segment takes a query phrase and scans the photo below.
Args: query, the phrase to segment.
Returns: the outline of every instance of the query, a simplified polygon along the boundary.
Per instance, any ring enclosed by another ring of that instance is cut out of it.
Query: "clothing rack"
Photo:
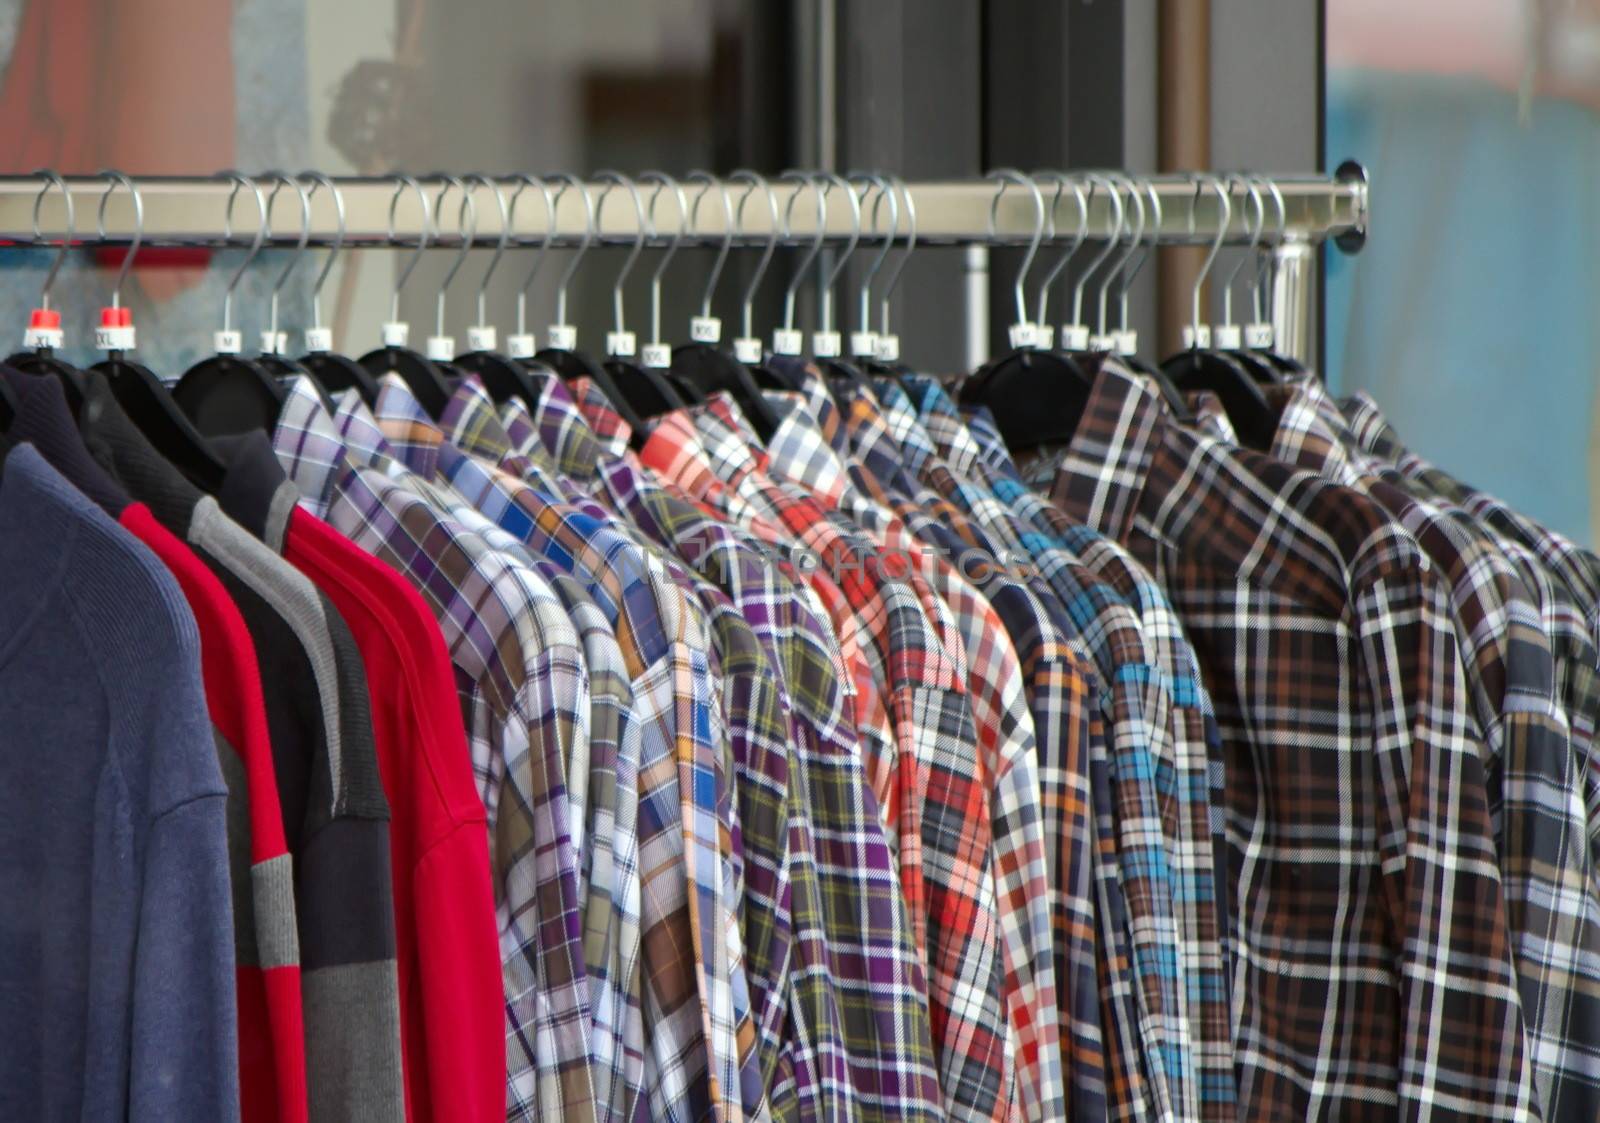
[[[1259,245],[1276,258],[1280,344],[1297,349],[1307,334],[1310,290],[1304,275],[1309,248],[1331,238],[1348,253],[1360,250],[1367,229],[1368,191],[1365,170],[1352,161],[1332,175],[1254,176],[1265,218],[1239,178],[1208,174],[1128,177],[1119,173],[1067,173],[1086,187],[1086,237],[1103,241],[1118,229],[1106,181],[1090,192],[1091,177],[1120,177],[1124,198],[1136,183],[1144,199],[1160,199],[1160,221],[1149,207],[1142,238],[1163,245],[1213,243],[1224,223],[1223,191],[1230,192],[1223,241]],[[72,176],[58,182],[40,175],[0,177],[0,239],[25,244],[127,245],[138,232],[142,244],[154,246],[250,246],[261,235],[266,246],[299,245],[305,220],[300,196],[264,174],[256,180],[268,200],[264,235],[254,192],[223,175],[208,177],[137,177],[140,210],[126,185],[105,176]],[[341,224],[333,193],[306,172],[301,181],[311,190],[307,244],[353,248],[414,245],[496,247],[506,231],[492,189],[482,182],[442,176],[331,178],[344,212]],[[1054,220],[1054,244],[1064,245],[1078,234],[1080,220],[1074,193],[1041,174],[1038,198],[1018,180],[989,179],[914,181],[903,186],[914,205],[917,245],[968,247],[966,297],[970,337],[987,318],[987,247],[1028,245],[1040,235],[1040,210]],[[691,211],[682,245],[765,246],[777,231],[779,244],[811,245],[818,233],[817,186],[774,178],[767,180],[772,202],[747,180],[726,180],[730,207],[725,211],[719,192],[702,181],[680,180]],[[580,246],[587,236],[585,194],[595,207],[591,245],[630,245],[638,240],[642,220],[626,187],[615,182],[546,180],[557,195],[553,223],[540,189],[508,176],[495,180],[509,205],[517,188],[507,246]],[[881,241],[892,223],[880,189],[858,179],[860,226],[838,187],[828,194],[822,242],[843,247],[859,232],[862,248]],[[676,238],[681,221],[673,191],[637,181],[648,245],[667,246]],[[902,246],[909,231],[908,208],[901,206],[897,237]],[[61,182],[72,200],[72,222],[68,220]],[[1124,241],[1131,235],[1131,217],[1120,231]],[[462,206],[461,188],[472,201],[469,212]],[[647,216],[655,196],[654,231]]]

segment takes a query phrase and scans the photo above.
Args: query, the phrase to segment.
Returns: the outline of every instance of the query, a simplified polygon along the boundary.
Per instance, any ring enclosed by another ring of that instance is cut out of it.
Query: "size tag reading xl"
[[[467,339],[469,350],[477,352],[488,352],[497,350],[497,332],[493,326],[470,326],[467,330]]]
[[[1244,336],[1246,346],[1252,349],[1269,350],[1274,346],[1274,334],[1272,324],[1267,322],[1252,322],[1245,326]]]
[[[637,352],[637,345],[636,334],[631,331],[607,331],[606,336],[606,348],[609,355],[616,357],[629,358],[634,356]]]
[[[533,358],[537,350],[536,339],[533,333],[516,333],[508,336],[507,341],[507,353],[510,358]]]
[[[577,335],[576,328],[570,325],[562,324],[549,326],[547,336],[551,348],[561,350],[575,350],[577,343]]]
[[[333,348],[333,334],[331,329],[324,327],[307,328],[304,333],[308,352],[316,353],[324,353],[331,352]]]
[[[671,346],[661,343],[650,343],[644,345],[642,349],[642,361],[644,366],[654,369],[666,369],[671,367]]]
[[[691,339],[695,342],[709,344],[715,344],[721,341],[721,323],[719,317],[698,315],[691,318],[690,328]]]
[[[135,328],[128,326],[102,327],[95,329],[95,345],[97,349],[109,351],[132,351],[135,347]]]
[[[773,349],[776,354],[788,356],[797,356],[802,353],[803,345],[802,333],[797,330],[779,328],[774,331],[773,340]]]

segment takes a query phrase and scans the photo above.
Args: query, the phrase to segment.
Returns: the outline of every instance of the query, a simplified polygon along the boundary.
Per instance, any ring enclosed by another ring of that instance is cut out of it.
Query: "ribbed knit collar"
[[[16,415],[8,431],[14,440],[33,444],[44,458],[70,483],[115,519],[132,501],[130,496],[91,456],[79,432],[62,388],[54,377],[27,374],[7,366],[0,366],[0,374],[13,386],[18,400]]]
[[[159,523],[178,538],[186,539],[195,508],[205,495],[169,462],[124,410],[107,384],[95,377],[86,389],[80,427],[83,441],[98,462],[127,489],[134,499],[147,505]]]

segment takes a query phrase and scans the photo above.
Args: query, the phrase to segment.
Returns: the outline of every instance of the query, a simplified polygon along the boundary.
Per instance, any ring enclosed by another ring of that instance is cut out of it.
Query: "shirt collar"
[[[722,485],[712,471],[710,455],[699,438],[694,421],[685,410],[673,410],[659,416],[639,453],[639,460],[690,495],[704,498],[721,494]]]
[[[1362,475],[1348,454],[1338,435],[1328,424],[1318,399],[1326,393],[1319,387],[1307,382],[1265,388],[1269,404],[1280,409],[1280,418],[1269,453],[1278,459],[1316,472],[1326,478],[1347,486],[1362,488]]]
[[[705,408],[714,412],[723,423],[732,428],[743,441],[753,449],[759,449],[762,444],[761,439],[741,408],[728,392],[719,390],[711,393],[706,399]]]
[[[1165,425],[1160,399],[1146,381],[1107,366],[1096,375],[1082,416],[1057,469],[1052,495],[1074,518],[1123,541],[1132,524],[1150,467],[1153,447]]]
[[[620,458],[629,448],[633,433],[632,428],[598,386],[587,376],[579,376],[570,383],[569,389],[580,411],[592,430],[602,450],[611,457]]]
[[[302,503],[315,515],[325,518],[334,494],[336,480],[348,466],[349,455],[338,427],[308,377],[296,374],[288,380],[286,396],[272,439],[274,449],[285,472],[302,496]]]
[[[215,497],[224,512],[250,530],[253,535],[281,554],[289,516],[299,497],[275,455],[271,442],[259,431],[214,438],[210,442],[225,464],[224,477]]]
[[[439,447],[443,439],[443,433],[400,377],[392,372],[379,377],[379,393],[373,413],[383,434],[388,439],[401,463],[426,481],[435,478],[438,470]]]
[[[865,393],[846,393],[843,423],[856,454],[866,468],[881,484],[905,497],[916,496],[917,490],[904,462],[901,450],[891,433],[878,403]]]
[[[544,446],[555,459],[557,468],[561,473],[578,480],[587,481],[594,478],[601,452],[600,444],[563,380],[553,374],[535,374],[541,381],[539,398],[533,405],[532,416]]]
[[[493,400],[477,375],[468,375],[462,379],[441,414],[440,425],[448,439],[466,452],[496,464],[517,478],[525,478],[552,465],[536,444],[537,455],[524,454],[516,448],[512,438],[496,412]]]
[[[920,475],[924,465],[938,457],[937,448],[916,415],[915,408],[909,397],[896,381],[884,379],[877,383],[877,395],[881,408],[881,415],[890,435],[903,452],[911,475]]]
[[[703,406],[689,411],[713,472],[717,477],[736,489],[756,471],[765,472],[768,457],[764,451],[753,447],[745,438],[736,421],[716,395],[711,395]]]
[[[979,476],[979,467],[986,460],[978,443],[970,432],[954,401],[936,380],[923,376],[906,376],[903,383],[917,407],[920,419],[939,452],[958,475],[974,478]]]
[[[1338,403],[1360,448],[1370,453],[1393,462],[1398,462],[1406,455],[1406,449],[1374,399],[1364,391],[1359,391]]]
[[[793,392],[768,392],[766,396],[780,420],[767,446],[771,470],[799,485],[826,497],[836,507],[853,492],[848,466],[829,444],[807,407],[805,395]]]
[[[368,466],[376,465],[385,459],[394,460],[398,459],[372,412],[358,394],[352,392],[336,398],[335,420],[350,455]]]

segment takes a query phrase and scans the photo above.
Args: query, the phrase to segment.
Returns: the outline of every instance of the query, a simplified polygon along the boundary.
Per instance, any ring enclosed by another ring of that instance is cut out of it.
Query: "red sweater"
[[[281,549],[285,558],[309,576],[347,622],[365,663],[380,772],[391,810],[390,828],[407,1118],[414,1123],[503,1120],[506,1090],[504,997],[485,812],[475,786],[451,665],[439,628],[419,594],[399,575],[366,554],[324,523],[297,507],[288,520]]]
[[[133,503],[122,510],[118,522],[152,551],[173,574],[195,618],[201,642],[203,680],[210,719],[217,734],[232,751],[218,754],[229,791],[229,850],[235,914],[241,1103],[243,1123],[299,1123],[307,1118],[306,1067],[293,887],[255,651],[239,611],[216,576],[185,545],[157,522],[147,506]]]

